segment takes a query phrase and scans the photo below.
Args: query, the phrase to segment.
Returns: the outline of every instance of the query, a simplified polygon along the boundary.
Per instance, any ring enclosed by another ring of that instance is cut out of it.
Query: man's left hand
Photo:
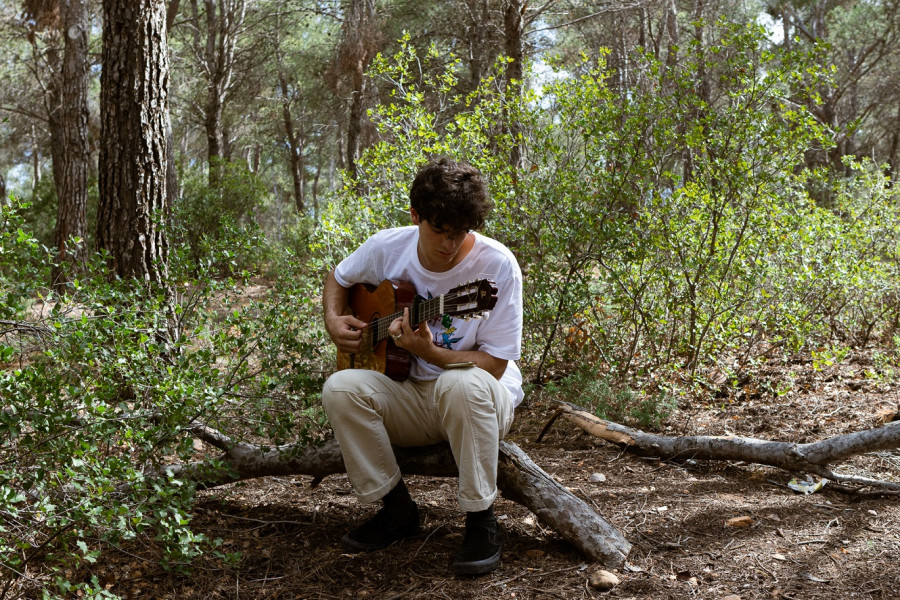
[[[388,331],[397,346],[406,350],[418,356],[423,357],[425,353],[434,346],[432,333],[426,322],[418,323],[418,328],[414,329],[410,321],[410,313],[408,308],[405,308],[401,317],[394,320],[389,327]]]

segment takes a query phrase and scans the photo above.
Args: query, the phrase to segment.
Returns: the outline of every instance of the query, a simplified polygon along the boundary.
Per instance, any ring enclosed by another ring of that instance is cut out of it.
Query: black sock
[[[402,478],[395,487],[382,498],[383,505],[387,508],[388,511],[394,514],[407,512],[416,506],[409,493]]]
[[[469,512],[466,513],[466,524],[476,524],[489,522],[495,520],[493,504],[486,509],[481,511]]]

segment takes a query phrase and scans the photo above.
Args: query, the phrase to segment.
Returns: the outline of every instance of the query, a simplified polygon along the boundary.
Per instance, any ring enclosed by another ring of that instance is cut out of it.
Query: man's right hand
[[[368,324],[352,315],[334,315],[325,317],[325,328],[336,346],[339,350],[345,353],[353,354],[358,352],[362,338],[363,330]]]

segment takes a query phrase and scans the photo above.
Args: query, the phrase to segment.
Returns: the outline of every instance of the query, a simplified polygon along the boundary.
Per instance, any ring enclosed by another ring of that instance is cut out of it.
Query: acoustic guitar
[[[349,306],[351,314],[368,323],[364,329],[359,351],[353,355],[339,351],[337,357],[337,369],[358,368],[378,371],[399,382],[408,377],[412,359],[409,353],[396,345],[388,332],[389,324],[402,315],[404,308],[410,308],[410,323],[418,324],[443,315],[479,318],[496,306],[498,289],[494,281],[483,279],[456,287],[445,294],[429,299],[418,296],[410,282],[386,280],[376,287],[365,284],[356,284],[349,290]]]

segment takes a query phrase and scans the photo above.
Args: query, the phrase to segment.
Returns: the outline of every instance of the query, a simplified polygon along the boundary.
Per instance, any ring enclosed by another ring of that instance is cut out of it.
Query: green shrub
[[[676,364],[694,372],[705,357],[727,352],[751,352],[763,321],[786,318],[760,309],[763,294],[783,294],[783,306],[799,300],[771,265],[789,263],[794,252],[791,237],[813,208],[806,192],[810,174],[796,168],[809,146],[830,144],[823,128],[794,99],[813,96],[817,76],[810,56],[771,54],[763,30],[723,22],[714,27],[707,45],[687,44],[677,65],[668,68],[649,56],[634,57],[635,87],[625,92],[610,87],[603,53],[522,97],[508,98],[491,75],[470,95],[454,95],[460,64],[451,57],[445,71],[434,75],[435,49],[421,54],[405,41],[396,56],[374,60],[372,73],[391,89],[391,101],[372,110],[381,141],[362,155],[358,181],[349,181],[331,201],[313,246],[324,269],[333,265],[374,230],[406,222],[407,188],[416,168],[430,155],[445,154],[469,160],[486,174],[497,209],[486,230],[516,252],[525,277],[524,364],[535,381],[549,380],[572,370],[568,331],[580,328],[591,341],[591,360],[601,360],[620,377]],[[721,93],[714,100],[703,96],[697,77],[714,79]],[[508,163],[513,144],[521,149],[522,164]]]
[[[250,287],[206,278],[173,281],[170,288],[151,288],[142,282],[108,279],[103,258],[93,257],[62,297],[36,284],[48,278],[31,276],[36,263],[47,269],[47,257],[25,230],[16,204],[4,206],[0,226],[0,286],[5,298],[2,307],[5,324],[0,339],[0,508],[0,567],[5,581],[14,581],[27,571],[33,575],[19,584],[44,586],[49,596],[102,594],[94,579],[74,580],[68,573],[86,573],[110,543],[118,545],[140,537],[155,539],[167,568],[186,571],[196,554],[212,547],[212,541],[191,531],[194,484],[167,474],[166,465],[193,461],[221,469],[214,457],[198,454],[188,429],[197,422],[220,428],[233,438],[267,442],[310,442],[320,438],[324,419],[319,409],[321,328],[318,322],[317,279],[306,276],[303,262],[281,271],[270,296],[249,296]],[[24,310],[37,298],[36,313]]]
[[[12,320],[22,318],[27,307],[33,302],[32,287],[34,281],[49,281],[49,271],[47,263],[47,251],[31,233],[24,215],[32,205],[15,197],[10,197],[8,202],[0,202],[0,319]]]
[[[669,418],[677,407],[674,399],[662,391],[651,393],[636,393],[629,387],[611,384],[608,379],[590,368],[585,367],[555,383],[547,385],[546,390],[551,396],[577,405],[603,419],[645,429],[656,429]]]
[[[219,178],[214,186],[209,183],[206,171],[199,169],[188,169],[183,173],[183,195],[176,201],[170,221],[170,242],[177,252],[179,247],[185,256],[175,262],[183,261],[196,273],[205,272],[206,276],[229,276],[246,269],[257,271],[264,259],[266,244],[255,215],[264,205],[268,193],[263,181],[240,162],[217,161],[216,165]]]

